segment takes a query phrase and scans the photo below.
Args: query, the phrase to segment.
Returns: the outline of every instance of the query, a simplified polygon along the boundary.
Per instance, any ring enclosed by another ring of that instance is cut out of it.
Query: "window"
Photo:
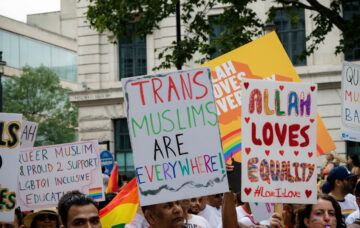
[[[66,80],[74,82],[77,82],[77,55],[75,52],[46,43],[0,29],[0,49],[3,53],[3,60],[7,62],[7,66],[19,69],[27,65],[31,67],[38,67],[41,65],[48,67],[54,71],[62,80]]]
[[[347,155],[355,154],[360,155],[360,144],[359,142],[347,141],[346,142],[346,149]]]
[[[221,34],[225,29],[226,27],[222,25],[218,25],[215,23],[218,16],[209,16],[209,23],[212,30],[214,34],[213,36],[210,36],[210,43],[215,42],[213,41],[218,40]],[[215,53],[210,56],[210,59],[213,59],[222,55],[223,53],[217,48]]]
[[[286,11],[288,10],[283,9],[277,9],[276,15],[274,19],[274,23],[276,27],[276,31],[282,44],[294,66],[306,65],[306,59],[301,61],[295,56],[299,56],[306,48],[305,41],[305,28],[304,9],[291,9],[300,17],[296,24],[291,23],[291,14]]]
[[[360,2],[357,0],[351,0],[349,1],[344,1],[343,4],[343,16],[344,20],[351,20],[353,16],[358,15],[360,15]],[[349,61],[353,61],[360,60],[360,45],[356,45],[352,50],[345,51],[344,56],[345,54],[345,60]]]
[[[117,161],[119,174],[124,174],[127,176],[128,180],[132,179],[135,175],[134,168],[133,158],[128,128],[127,121],[126,119],[116,119],[118,120],[114,120],[115,142],[115,160]]]
[[[120,75],[120,79],[139,75],[143,75],[147,73],[146,60],[146,40],[138,37],[132,40],[132,32],[134,25],[129,25],[130,34],[119,41],[119,57]]]

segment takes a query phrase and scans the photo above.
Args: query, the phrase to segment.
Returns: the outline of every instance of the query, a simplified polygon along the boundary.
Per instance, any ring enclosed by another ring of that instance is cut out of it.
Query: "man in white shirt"
[[[347,217],[345,222],[346,222],[347,225],[349,225],[355,222],[355,219],[359,219],[360,217],[360,213],[359,209],[357,210],[352,213]],[[360,205],[360,182],[358,182],[356,186],[355,191],[356,202],[359,207]]]
[[[322,187],[322,192],[328,194],[337,200],[341,208],[343,214],[345,218],[354,211],[358,210],[358,206],[354,200],[355,196],[351,194],[354,188],[354,182],[352,179],[357,176],[348,173],[347,169],[341,166],[339,166],[334,168],[330,171],[326,181]]]
[[[221,227],[222,223],[222,207],[223,194],[217,194],[213,195],[207,196],[207,204],[205,207],[205,209],[198,214],[206,219],[212,227]]]

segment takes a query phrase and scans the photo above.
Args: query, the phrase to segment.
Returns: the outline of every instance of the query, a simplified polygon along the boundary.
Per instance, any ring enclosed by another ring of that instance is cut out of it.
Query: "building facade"
[[[5,77],[10,77],[14,75],[20,76],[22,67],[27,65],[33,67],[38,67],[41,65],[51,68],[54,72],[58,74],[61,80],[62,86],[76,91],[78,85],[77,80],[77,43],[75,39],[65,36],[37,27],[8,18],[0,15],[0,51],[2,51],[2,60],[6,62],[4,69],[4,73]]]
[[[78,72],[78,89],[70,92],[70,100],[79,106],[79,140],[85,140],[96,139],[102,142],[109,142],[110,149],[119,165],[119,173],[134,176],[134,171],[131,148],[126,119],[126,113],[124,107],[124,100],[121,82],[121,78],[139,75],[152,74],[152,68],[160,64],[154,49],[160,49],[170,45],[172,41],[176,40],[175,16],[168,17],[159,24],[160,29],[154,31],[143,40],[139,39],[132,40],[125,38],[115,45],[110,42],[113,38],[110,32],[101,34],[90,28],[86,21],[85,14],[89,3],[84,0],[76,1],[77,36]],[[359,63],[360,55],[358,48],[351,53],[334,55],[334,50],[340,39],[340,32],[336,27],[329,33],[324,42],[315,53],[301,61],[294,58],[305,48],[305,38],[315,26],[310,19],[310,11],[299,11],[300,20],[296,26],[292,26],[288,17],[279,7],[274,22],[278,34],[301,79],[305,82],[318,84],[318,111],[337,147],[336,152],[344,156],[350,152],[360,152],[357,144],[346,142],[340,138],[340,99],[342,62],[345,60]],[[270,1],[258,1],[253,6],[264,21],[266,17],[265,11],[269,7]],[[355,11],[360,12],[359,4],[355,1],[354,5],[344,7],[344,18]],[[221,7],[210,12],[208,16],[214,16],[221,12]],[[197,66],[193,61],[186,64],[183,69]],[[195,55],[194,60],[200,57]]]

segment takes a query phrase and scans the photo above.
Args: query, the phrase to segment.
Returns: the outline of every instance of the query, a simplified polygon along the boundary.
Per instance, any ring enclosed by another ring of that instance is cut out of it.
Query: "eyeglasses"
[[[36,219],[40,220],[41,221],[45,221],[46,219],[53,220],[57,220],[57,216],[52,214],[41,214],[37,216],[36,215]]]

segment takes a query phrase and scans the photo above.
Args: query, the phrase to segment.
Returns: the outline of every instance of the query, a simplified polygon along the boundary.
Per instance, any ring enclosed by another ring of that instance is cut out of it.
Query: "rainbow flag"
[[[133,178],[117,195],[108,205],[99,212],[100,220],[103,228],[123,228],[127,224],[131,222],[134,217],[138,207],[139,203],[139,199],[136,181],[136,178]]]
[[[106,193],[110,193],[117,192],[115,193],[119,192],[118,181],[118,166],[116,162],[115,165],[110,176],[108,184],[106,191]]]
[[[97,187],[99,188],[93,188],[89,189],[89,195],[93,200],[102,198],[102,189],[103,191],[102,187]]]

